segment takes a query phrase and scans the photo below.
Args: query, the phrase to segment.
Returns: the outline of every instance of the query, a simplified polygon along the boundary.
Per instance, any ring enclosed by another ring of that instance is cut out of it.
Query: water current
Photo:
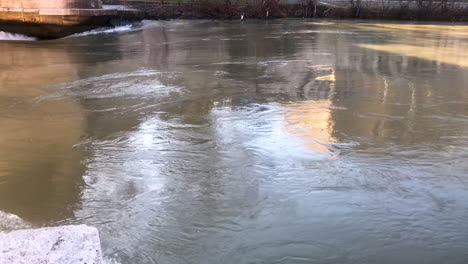
[[[141,24],[93,31],[53,41],[24,41],[32,38],[0,32],[0,133],[0,230],[71,224],[86,224],[99,228],[104,255],[109,262],[122,263],[391,263],[462,264],[468,262],[468,29],[465,25],[290,20],[213,21],[146,21]]]

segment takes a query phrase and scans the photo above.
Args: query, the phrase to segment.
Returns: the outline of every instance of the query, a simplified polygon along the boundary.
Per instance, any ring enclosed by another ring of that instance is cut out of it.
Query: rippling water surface
[[[0,41],[0,226],[1,230],[83,223],[99,228],[106,260],[118,263],[444,263],[460,264],[468,262],[468,46],[466,26],[386,24],[297,20],[273,20],[269,21],[168,21],[164,22],[146,21],[141,25],[99,30],[54,41],[34,42]]]

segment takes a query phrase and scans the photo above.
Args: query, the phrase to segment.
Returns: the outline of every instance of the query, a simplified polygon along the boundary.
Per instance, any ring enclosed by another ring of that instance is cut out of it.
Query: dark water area
[[[86,224],[99,228],[104,253],[108,263],[440,263],[462,264],[468,261],[468,26],[291,20],[262,21],[146,21],[140,26],[97,31],[52,41],[1,41],[0,49],[0,230],[71,224]]]

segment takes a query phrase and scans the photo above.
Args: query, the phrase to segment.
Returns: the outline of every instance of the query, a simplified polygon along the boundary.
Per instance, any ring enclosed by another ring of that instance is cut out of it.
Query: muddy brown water
[[[464,25],[371,23],[299,20],[272,20],[268,21],[145,21],[142,25],[97,31],[53,41],[27,42],[9,40],[0,42],[0,225],[3,230],[84,223],[99,228],[104,253],[109,263],[442,263],[463,264],[468,260],[468,27]]]

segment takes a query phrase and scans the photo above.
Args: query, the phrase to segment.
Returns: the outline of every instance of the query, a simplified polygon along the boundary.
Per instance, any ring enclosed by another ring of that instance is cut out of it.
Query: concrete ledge
[[[40,9],[39,12],[40,15],[50,15],[71,16],[106,16],[115,15],[117,14],[117,10],[104,9]]]
[[[143,17],[143,12],[118,6],[118,10],[106,5],[106,8],[94,9],[81,9],[69,8],[65,9],[57,8],[42,8],[38,9],[28,8],[0,8],[0,31],[23,34],[29,36],[36,37],[40,39],[55,39],[101,27],[110,25],[111,19],[117,19],[130,21],[141,20]]]
[[[32,229],[15,231],[8,233],[0,233],[0,263],[17,264],[63,264],[67,263],[80,264],[103,264],[99,235],[96,228],[83,225],[77,226],[67,226],[37,229]]]
[[[67,15],[74,16],[94,16],[109,15],[113,15],[117,14],[117,10],[107,9],[71,9],[49,8],[34,9],[30,8],[0,8],[0,12],[7,13],[37,13],[40,15],[59,15],[63,16]]]

